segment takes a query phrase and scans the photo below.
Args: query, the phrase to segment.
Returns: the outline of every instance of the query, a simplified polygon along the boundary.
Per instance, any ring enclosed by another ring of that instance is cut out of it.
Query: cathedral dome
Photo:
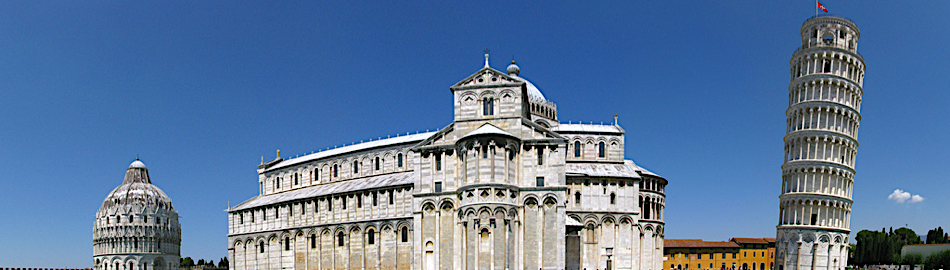
[[[538,100],[542,101],[546,100],[544,96],[534,84],[527,80],[523,78],[519,77],[520,71],[520,66],[516,65],[514,59],[511,65],[508,66],[506,71],[509,76],[518,80],[526,83],[526,86],[529,100]]]
[[[542,93],[540,91],[534,84],[527,80],[523,78],[516,76],[512,76],[518,79],[523,81],[526,83],[527,91],[529,98],[529,100],[546,100]]]

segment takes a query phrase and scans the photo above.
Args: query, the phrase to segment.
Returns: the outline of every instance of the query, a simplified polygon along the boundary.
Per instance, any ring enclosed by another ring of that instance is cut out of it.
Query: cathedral
[[[108,194],[96,214],[93,238],[94,269],[101,270],[179,270],[181,234],[177,211],[173,208],[171,200],[164,192],[152,183],[144,163],[137,159],[128,167],[122,183]]]
[[[484,67],[449,88],[454,96],[454,121],[437,131],[388,138],[340,147],[293,158],[264,161],[257,167],[259,195],[228,209],[228,251],[231,269],[494,269],[621,269],[662,270],[666,179],[624,158],[625,130],[618,125],[559,123],[556,105],[520,74],[520,68],[513,62],[504,73],[489,66],[487,53]]]

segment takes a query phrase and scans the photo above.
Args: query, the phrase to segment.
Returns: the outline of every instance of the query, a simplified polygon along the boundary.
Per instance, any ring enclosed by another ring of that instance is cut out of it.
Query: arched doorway
[[[165,266],[166,264],[163,258],[161,257],[159,257],[155,259],[153,265],[153,269],[158,270],[165,270],[166,268]]]

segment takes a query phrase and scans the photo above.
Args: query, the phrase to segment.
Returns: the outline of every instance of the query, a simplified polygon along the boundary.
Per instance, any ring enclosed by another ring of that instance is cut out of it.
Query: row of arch
[[[517,104],[517,99],[514,98],[516,95],[514,91],[510,89],[503,89],[497,93],[492,90],[484,90],[477,94],[473,91],[467,91],[460,94],[459,97],[463,105],[471,106],[477,103],[481,103],[480,109],[478,115],[489,116],[494,116],[498,106],[501,104],[496,105],[495,101],[499,100],[504,103],[513,104]]]
[[[568,140],[571,141],[568,151],[573,154],[568,155],[571,160],[589,159],[593,158],[600,159],[606,159],[613,156],[609,154],[609,150],[623,151],[620,146],[621,142],[618,137],[598,137],[588,136],[584,137],[578,136],[573,136]],[[588,155],[584,155],[587,153],[596,153],[596,156]],[[615,155],[623,156],[622,152]]]
[[[380,222],[366,222],[362,223],[325,226],[317,226],[256,235],[250,235],[232,240],[234,262],[232,263],[233,269],[308,269],[312,268],[325,269],[378,269],[382,267],[390,269],[407,269],[409,265],[408,255],[412,245],[413,234],[410,220],[403,219]]]
[[[155,270],[178,269],[179,263],[177,260],[167,262],[163,257],[157,257],[153,259],[134,256],[123,256],[121,257],[114,257],[96,258],[94,264],[94,268],[98,270]]]
[[[863,92],[862,88],[852,82],[836,77],[820,76],[806,80],[792,81],[789,86],[789,106],[799,103],[810,101],[820,101],[838,103],[854,109],[855,111],[859,110],[861,104]]]
[[[779,230],[776,241],[777,249],[780,247],[790,246],[794,243],[813,243],[816,239],[822,243],[827,243],[835,245],[847,245],[848,241],[848,235],[846,234],[826,232],[814,232],[790,230]]]
[[[411,210],[407,207],[411,198],[411,187],[405,186],[396,186],[383,189],[331,194],[312,197],[305,200],[299,200],[276,203],[254,208],[239,210],[231,212],[233,223],[231,227],[234,233],[257,229],[265,229],[270,226],[274,229],[278,229],[315,223],[328,223],[384,218],[406,214]],[[266,222],[269,220],[275,220],[278,222]]]
[[[296,246],[290,243],[286,240],[292,240],[297,236],[305,236],[308,242],[310,248],[317,248],[318,245],[315,239],[318,235],[322,235],[326,237],[332,236],[336,238],[335,245],[341,246],[347,242],[352,235],[357,235],[369,237],[369,234],[375,236],[376,232],[395,232],[399,242],[410,242],[412,237],[411,230],[411,222],[407,220],[401,220],[394,222],[376,222],[360,223],[345,225],[335,225],[293,230],[287,230],[277,233],[272,233],[264,235],[241,237],[234,240],[233,247],[244,247],[246,251],[250,244],[257,253],[265,253],[271,244],[269,243],[279,243],[277,247],[286,250],[291,250]],[[363,240],[369,242],[369,238]]]
[[[116,227],[94,228],[94,237],[115,237],[138,236],[144,236],[151,237],[163,235],[173,235],[180,230],[174,229],[155,227],[131,226],[125,226],[121,227]]]
[[[151,253],[155,252],[166,253],[172,253],[176,247],[180,246],[180,239],[172,236],[154,236],[152,237],[104,237],[94,239],[94,254],[123,253]],[[166,243],[163,248],[162,242]]]
[[[660,196],[648,194],[647,193],[645,197],[642,193],[639,200],[639,206],[641,214],[641,218],[647,220],[655,220],[660,221],[664,220],[665,204],[665,198]]]
[[[844,138],[826,135],[814,135],[810,136],[790,136],[786,137],[785,160],[789,162],[799,160],[817,160],[836,163],[853,168],[856,154],[857,143],[849,138]]]
[[[791,166],[783,169],[783,180],[782,187],[783,193],[816,193],[829,194],[846,198],[851,198],[851,194],[853,186],[853,172],[849,170],[833,167],[811,166]]]
[[[783,198],[780,204],[780,225],[801,225],[818,226],[849,229],[850,219],[851,203],[839,200],[825,199],[813,199]]]
[[[812,53],[799,55],[791,60],[792,72],[793,78],[796,78],[818,73],[827,74],[831,74],[849,79],[859,85],[863,84],[864,72],[864,65],[863,60],[859,59],[852,54],[832,51],[823,51]]]
[[[795,269],[794,265],[803,262],[809,262],[813,269],[835,270],[843,266],[847,265],[848,253],[847,235],[841,235],[838,233],[832,233],[820,231],[816,233],[810,232],[800,232],[779,230],[776,245],[776,261],[779,265],[781,269]]]
[[[366,176],[409,170],[409,153],[408,148],[400,148],[385,151],[371,152],[357,156],[314,162],[271,173],[266,176],[269,181],[269,186],[262,184],[262,194],[294,189],[324,183],[332,182]]]
[[[832,131],[850,136],[852,139],[857,137],[857,131],[859,127],[860,115],[849,108],[846,109],[834,106],[828,106],[813,105],[809,106],[798,106],[787,111],[787,133],[803,130],[809,130]]]
[[[122,227],[132,225],[155,227],[167,227],[172,219],[168,217],[173,213],[161,212],[143,213],[133,213],[129,211],[124,214],[117,213],[111,214],[103,214],[98,216],[96,227],[100,228],[117,226]]]
[[[529,100],[530,113],[549,119],[553,120],[557,120],[557,109],[555,103],[544,100]]]

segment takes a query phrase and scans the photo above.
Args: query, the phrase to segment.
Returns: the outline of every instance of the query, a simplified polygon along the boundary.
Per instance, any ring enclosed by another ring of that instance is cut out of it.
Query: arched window
[[[493,103],[493,99],[489,97],[487,97],[483,99],[483,115],[488,116],[493,115],[493,110],[494,106]]]
[[[390,205],[394,204],[394,192],[395,191],[391,190],[389,192],[389,203]]]
[[[373,206],[378,206],[378,193],[374,191],[372,194],[372,202]]]
[[[359,164],[358,160],[354,160],[353,165],[353,172],[354,174],[358,174],[359,172]]]
[[[380,159],[381,158],[377,157],[375,159],[375,170],[380,170]]]
[[[310,238],[310,248],[316,248],[316,235],[311,235]]]
[[[827,73],[830,72],[831,72],[831,62],[828,60],[824,60],[823,63],[823,72]]]
[[[264,246],[264,242],[262,241],[260,242],[259,243],[259,253],[264,253],[265,249]]]
[[[587,227],[587,243],[596,243],[597,241],[596,242],[595,228],[593,224],[588,224]]]
[[[401,153],[400,152],[397,156],[397,167],[401,168],[402,166],[403,168],[403,154]]]
[[[284,241],[285,247],[285,251],[289,251],[290,249],[290,239],[289,237],[285,237]]]
[[[436,171],[441,171],[442,167],[442,163],[441,154],[435,154],[435,163]]]
[[[616,204],[616,195],[615,193],[611,193],[610,196],[610,204]]]
[[[368,230],[367,231],[367,242],[370,246],[371,245],[375,244],[375,234],[374,230],[370,229]]]
[[[334,164],[332,169],[333,177],[338,177],[338,165],[336,164]]]
[[[132,223],[133,223],[134,219],[134,215],[133,214],[129,214],[129,221],[127,222]]]
[[[543,165],[543,152],[544,148],[542,147],[538,147],[537,150],[538,161],[538,165]]]
[[[347,209],[347,198],[344,194],[344,196],[341,196],[341,209]]]
[[[408,228],[406,227],[402,227],[401,232],[401,242],[408,242]]]
[[[598,145],[598,157],[603,158],[605,157],[605,144],[604,142],[600,142]]]
[[[338,240],[338,245],[339,247],[343,247],[345,244],[345,236],[343,232],[338,232],[337,236]]]
[[[574,157],[581,157],[581,145],[580,141],[575,141],[574,144]]]
[[[574,197],[575,197],[574,200],[576,204],[580,204],[581,202],[581,194],[578,190],[578,192],[575,192]]]

